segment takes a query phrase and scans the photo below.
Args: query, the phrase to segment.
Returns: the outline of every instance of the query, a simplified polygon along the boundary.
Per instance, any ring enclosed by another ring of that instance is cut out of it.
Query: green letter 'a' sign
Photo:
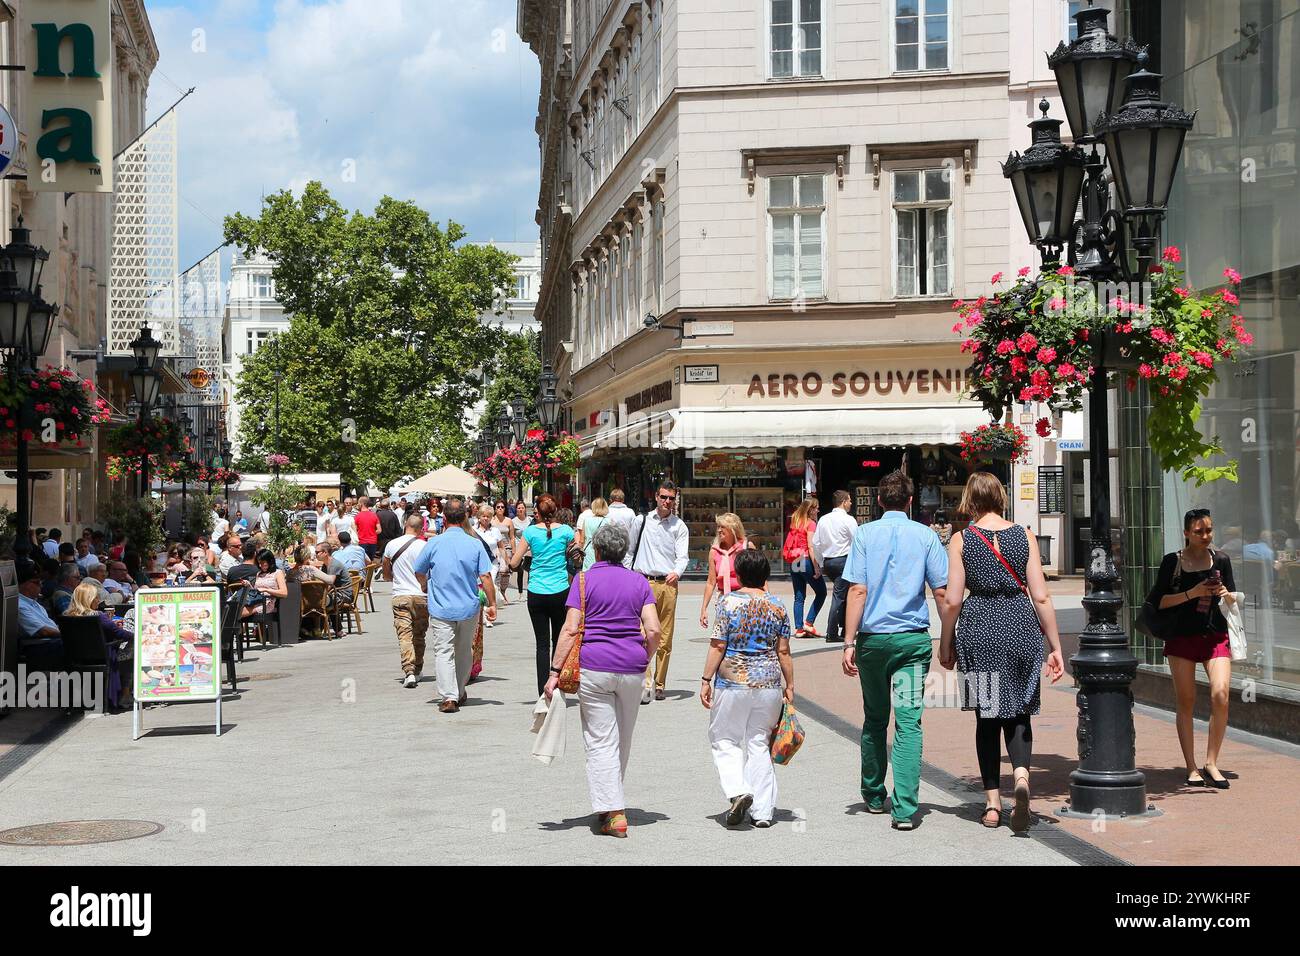
[[[88,163],[98,163],[93,147],[94,139],[92,117],[83,110],[71,108],[42,111],[42,130],[48,130],[37,142],[37,155],[42,159],[51,159],[58,163],[69,161]],[[49,130],[49,123],[57,119],[66,119],[68,125]]]
[[[32,24],[37,36],[37,68],[33,75],[37,77],[50,77],[99,78],[100,74],[95,70],[95,38],[91,27],[83,23],[71,24],[61,29],[54,23]],[[63,73],[60,52],[64,39],[71,40],[73,47],[73,68],[70,74]]]

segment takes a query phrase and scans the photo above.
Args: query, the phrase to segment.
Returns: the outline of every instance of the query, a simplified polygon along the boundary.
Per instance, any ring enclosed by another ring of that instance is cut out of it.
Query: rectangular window
[[[635,226],[632,239],[633,243],[632,264],[633,270],[631,298],[632,302],[630,334],[636,330],[641,320],[641,305],[643,296],[642,277],[642,258],[644,254],[644,222],[638,221]]]
[[[634,290],[632,264],[632,245],[630,235],[624,235],[621,244],[621,283],[622,301],[621,310],[623,321],[622,333],[620,338],[627,338],[632,332],[634,317],[633,294]]]
[[[662,66],[661,31],[660,26],[661,16],[656,13],[651,15],[652,29],[650,63],[650,75],[647,84],[645,118],[647,123],[657,110],[659,105],[661,92],[661,72]]]
[[[271,274],[259,274],[252,275],[253,285],[253,297],[260,299],[273,299],[273,283]]]
[[[918,170],[898,170],[893,173],[893,204],[895,227],[895,296],[903,297],[951,294],[952,280],[951,175],[947,168]]]
[[[1078,25],[1074,17],[1084,6],[1083,0],[1067,0],[1067,17],[1066,40],[1067,43],[1073,42],[1078,37]]]
[[[768,211],[770,246],[769,265],[769,299],[819,298],[824,296],[824,227],[825,215],[824,176],[820,174],[774,177],[768,179]]]
[[[822,72],[822,39],[821,0],[769,0],[770,18],[770,77],[777,78],[820,76]]]
[[[524,300],[528,299],[529,277],[525,274],[519,274],[515,276],[514,298],[517,300]]]
[[[252,329],[247,331],[247,354],[255,354],[258,350],[269,342],[274,335],[273,331],[264,329]]]
[[[949,0],[895,0],[895,70],[901,72],[944,70],[949,69]]]

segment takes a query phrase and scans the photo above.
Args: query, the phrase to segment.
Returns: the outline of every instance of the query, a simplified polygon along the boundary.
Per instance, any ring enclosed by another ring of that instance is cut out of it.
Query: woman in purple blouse
[[[597,561],[574,581],[567,600],[567,616],[552,660],[551,675],[544,689],[548,701],[556,689],[561,668],[581,627],[579,698],[590,796],[594,810],[600,815],[600,833],[626,838],[627,834],[623,780],[640,703],[645,669],[658,647],[661,632],[654,597],[645,577],[621,566],[629,545],[626,527],[609,521],[591,539]]]

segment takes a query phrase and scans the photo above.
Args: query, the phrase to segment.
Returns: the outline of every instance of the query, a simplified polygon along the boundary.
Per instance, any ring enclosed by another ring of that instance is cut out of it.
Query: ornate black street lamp
[[[188,451],[180,454],[181,464],[181,496],[180,533],[183,540],[187,531],[187,486],[189,469],[193,461],[193,451]],[[192,449],[193,443],[193,423],[191,417],[186,413],[182,413],[178,420],[181,427],[182,441],[189,439],[189,443]]]
[[[157,400],[162,375],[156,369],[162,343],[153,338],[151,329],[146,324],[130,346],[136,364],[129,374],[132,390],[139,407],[139,421],[142,425],[149,418],[151,411]],[[147,499],[149,495],[149,456],[147,451],[142,455],[141,472],[141,496]]]
[[[1029,237],[1039,248],[1045,263],[1058,263],[1063,245],[1079,279],[1096,282],[1116,278],[1145,281],[1191,115],[1159,101],[1159,76],[1145,72],[1145,50],[1108,35],[1106,9],[1089,7],[1076,14],[1080,36],[1067,47],[1064,43],[1047,58],[1058,82],[1075,142],[1091,147],[1080,176],[1081,150],[1060,144],[1059,123],[1044,116],[1032,122],[1034,142],[1023,155],[1012,154],[1002,168],[1012,187]],[[1154,812],[1147,800],[1144,775],[1136,769],[1131,687],[1138,665],[1119,621],[1123,600],[1111,542],[1107,365],[1111,351],[1103,334],[1097,343],[1089,389],[1089,430],[1091,541],[1084,605],[1088,621],[1071,664],[1077,683],[1079,766],[1071,775],[1069,815],[1128,817]],[[1112,208],[1104,170],[1109,161],[1121,204]],[[1070,223],[1077,202],[1082,189],[1084,218]],[[1136,269],[1129,261],[1127,235],[1138,250]]]
[[[223,438],[221,444],[221,454],[225,473],[224,478],[224,499],[227,512],[227,517],[231,518],[230,507],[229,475],[231,464],[232,446],[228,439]]]
[[[513,437],[513,430],[508,410],[503,406],[496,423],[496,439],[498,448],[503,451],[510,448]],[[503,476],[503,500],[508,496],[508,482]]]
[[[512,403],[513,415],[511,419],[511,425],[516,444],[522,447],[527,436],[529,422],[525,413],[526,407],[526,401],[521,397],[516,397]],[[523,497],[523,484],[521,471],[517,482],[519,494],[519,499]]]
[[[554,372],[551,365],[548,363],[543,366],[543,370],[539,378],[539,394],[537,404],[541,424],[548,437],[554,436],[557,427],[560,405],[560,400],[557,394],[558,377]],[[548,466],[545,470],[545,491],[549,493],[552,488],[552,479],[551,470]]]
[[[49,256],[48,251],[30,242],[30,231],[23,226],[23,218],[19,217],[17,225],[11,229],[11,242],[0,251],[0,349],[7,354],[7,370],[12,391],[16,390],[19,377],[32,374],[36,362],[46,350],[58,308],[43,301],[40,280],[44,265]],[[19,407],[12,409],[14,423],[16,479],[16,530],[14,551],[17,561],[25,561],[30,553],[30,476],[28,443],[24,435],[32,423],[31,400],[25,400]]]

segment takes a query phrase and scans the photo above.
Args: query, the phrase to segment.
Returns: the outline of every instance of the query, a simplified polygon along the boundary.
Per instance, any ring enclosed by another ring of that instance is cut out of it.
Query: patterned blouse
[[[791,632],[788,614],[780,599],[770,594],[755,596],[734,592],[721,596],[716,618],[713,640],[726,642],[726,648],[715,678],[715,688],[781,689],[782,677],[777,651],[781,639],[789,639]]]

